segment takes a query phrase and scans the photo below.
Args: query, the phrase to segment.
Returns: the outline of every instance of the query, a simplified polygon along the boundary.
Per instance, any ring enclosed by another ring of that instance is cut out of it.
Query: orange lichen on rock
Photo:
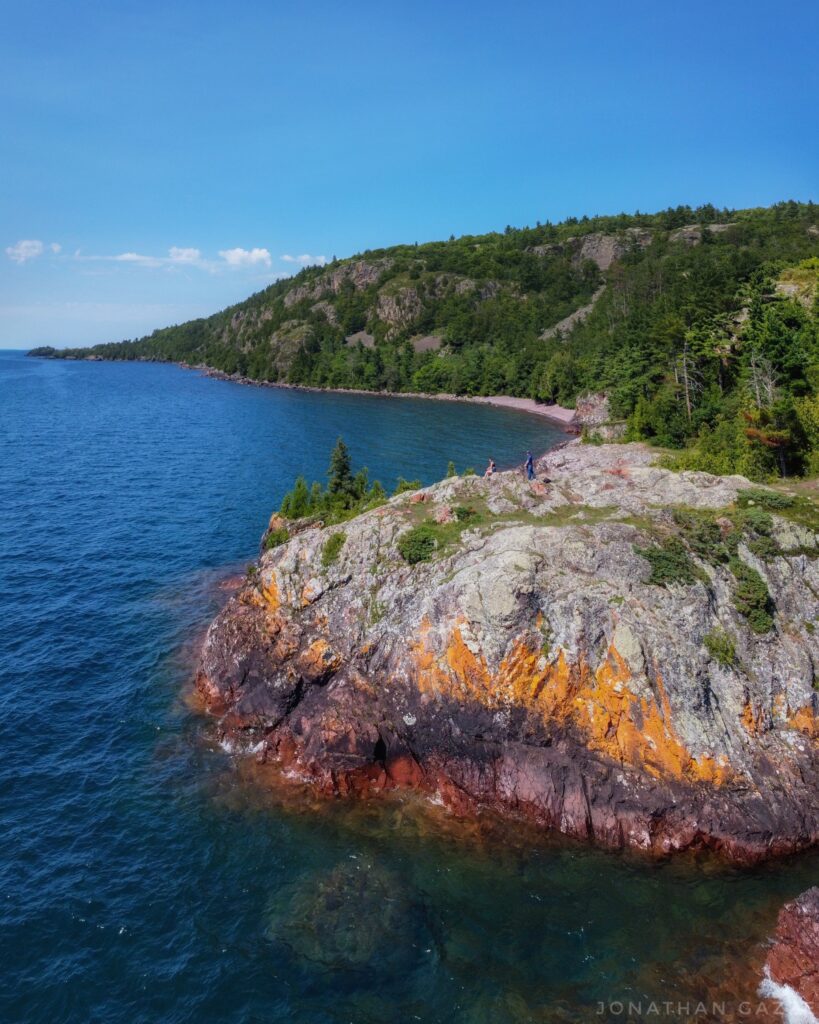
[[[791,727],[806,735],[813,740],[819,740],[819,721],[812,706],[809,704],[800,708],[789,716],[788,723]]]
[[[319,679],[338,670],[341,664],[341,656],[332,649],[325,638],[321,637],[316,639],[299,654],[298,661],[299,670],[306,678]]]
[[[303,609],[311,604],[323,593],[323,589],[320,583],[314,579],[310,579],[303,587],[301,593],[300,604]]]
[[[270,611],[277,611],[281,605],[281,601],[278,587],[275,575],[273,575],[268,585],[262,585],[262,594]]]
[[[434,692],[458,700],[471,699],[491,709],[512,705],[525,707],[549,726],[575,725],[583,734],[590,749],[596,750],[616,761],[641,767],[656,776],[721,784],[729,778],[728,766],[707,755],[694,758],[673,727],[671,710],[661,679],[657,677],[658,696],[638,697],[629,684],[633,682],[631,670],[612,644],[596,672],[591,672],[583,657],[571,664],[562,649],[555,661],[547,662],[539,649],[533,649],[525,635],[514,642],[495,674],[491,671],[482,653],[473,651],[464,640],[465,623],[461,620],[454,626],[442,657],[437,657],[429,645],[431,626],[427,618],[421,625],[419,641],[414,648],[418,685],[421,692]]]
[[[729,768],[707,755],[697,758],[691,755],[674,728],[671,710],[662,680],[658,673],[656,680],[659,702],[654,695],[638,698],[628,686],[632,673],[613,645],[595,673],[595,687],[583,696],[587,701],[586,708],[589,719],[589,745],[623,762],[641,766],[652,775],[722,784],[729,778]]]
[[[741,721],[744,727],[749,734],[755,737],[759,736],[765,731],[764,718],[764,712],[762,708],[748,700],[744,706],[741,717]]]

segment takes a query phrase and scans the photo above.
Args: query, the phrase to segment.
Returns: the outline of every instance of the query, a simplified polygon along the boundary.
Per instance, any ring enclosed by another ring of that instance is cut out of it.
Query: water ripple
[[[244,761],[220,750],[179,698],[189,672],[190,646],[225,597],[215,584],[253,556],[267,517],[297,473],[321,479],[332,443],[343,433],[357,463],[390,486],[398,475],[431,481],[444,473],[448,459],[481,468],[490,455],[507,466],[561,438],[544,421],[489,407],[242,389],[166,366],[38,362],[0,353],[0,828],[0,911],[4,956],[0,1020],[24,1022],[359,1022],[396,1020],[516,1022],[594,1018],[597,1000],[645,993],[696,998],[717,979],[738,975],[773,922],[778,903],[816,878],[816,858],[746,874],[697,864],[648,865],[515,831],[474,828],[409,800],[370,805],[326,804],[289,786],[285,796],[255,784]]]

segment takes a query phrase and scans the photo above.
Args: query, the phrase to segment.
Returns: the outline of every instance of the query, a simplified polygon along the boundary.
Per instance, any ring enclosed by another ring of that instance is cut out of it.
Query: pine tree
[[[328,492],[331,497],[343,500],[346,505],[353,496],[354,490],[354,479],[352,473],[350,453],[343,439],[339,437],[332,453],[328,473]]]
[[[289,517],[295,519],[307,516],[310,512],[310,495],[305,478],[303,476],[299,476],[296,481],[292,492],[290,496],[290,504]]]
[[[387,494],[380,482],[381,481],[375,480],[370,490],[368,496],[369,501],[376,503],[381,503],[387,500]]]
[[[359,500],[365,497],[368,491],[369,485],[368,469],[364,467],[355,474],[352,486],[354,499]]]

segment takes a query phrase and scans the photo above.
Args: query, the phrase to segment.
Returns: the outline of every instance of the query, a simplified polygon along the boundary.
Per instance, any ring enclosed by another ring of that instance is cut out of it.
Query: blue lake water
[[[617,1003],[630,999],[651,1020],[650,999],[753,999],[753,970],[780,903],[818,880],[815,855],[745,873],[688,858],[661,864],[605,853],[495,822],[467,824],[406,797],[365,804],[320,801],[302,789],[271,787],[252,765],[217,747],[208,725],[184,700],[199,637],[224,597],[218,582],[254,556],[266,520],[297,473],[322,479],[334,439],[343,434],[358,465],[390,487],[398,475],[431,481],[444,474],[449,459],[481,469],[490,455],[503,467],[564,438],[544,420],[484,406],[256,389],[214,381],[169,365],[47,362],[0,352],[0,951],[0,1022],[346,1022],[504,1022],[622,1019]]]

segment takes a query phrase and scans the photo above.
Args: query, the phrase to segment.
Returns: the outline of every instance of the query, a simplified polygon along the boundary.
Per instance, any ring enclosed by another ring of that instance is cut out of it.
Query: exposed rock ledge
[[[813,623],[819,613],[819,552],[813,531],[774,515],[765,560],[752,552],[741,527],[718,511],[711,514],[711,534],[734,540],[733,551],[764,578],[774,602],[773,630],[759,636],[736,607],[736,580],[728,567],[691,544],[696,579],[666,586],[650,583],[651,565],[637,550],[682,533],[670,509],[718,510],[730,507],[749,481],[654,468],[650,451],[639,445],[590,446],[572,442],[541,459],[537,474],[550,482],[529,484],[519,473],[449,479],[333,528],[310,527],[261,557],[258,575],[243,586],[209,628],[197,684],[224,731],[263,745],[260,759],[292,769],[332,794],[366,793],[393,787],[414,787],[466,814],[483,806],[614,847],[633,846],[658,853],[707,846],[743,863],[807,847],[819,837],[819,785],[815,677],[819,646]],[[462,506],[479,514],[428,561],[409,566],[400,556],[396,541],[413,523],[446,520]],[[347,538],[336,561],[323,568],[322,550],[329,535],[341,529]],[[729,657],[715,660],[703,640],[716,635],[734,646]]]
[[[803,1002],[813,1015],[814,1021],[819,1015],[819,888],[813,887],[783,907],[779,915],[773,943],[766,964],[767,982],[762,983],[762,994],[780,998],[787,1005],[793,1001],[781,987],[785,986]],[[810,1019],[804,1012],[803,1019]]]

